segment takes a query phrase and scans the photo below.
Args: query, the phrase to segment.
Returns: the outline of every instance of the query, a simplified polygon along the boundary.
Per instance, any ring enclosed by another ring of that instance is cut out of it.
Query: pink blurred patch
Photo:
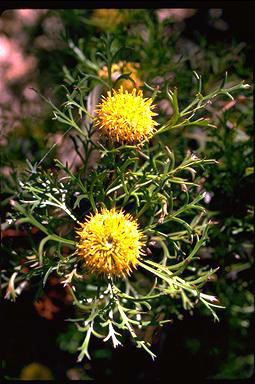
[[[162,21],[169,18],[173,18],[174,21],[179,22],[180,22],[187,18],[192,16],[196,13],[196,9],[183,9],[179,8],[181,9],[158,9],[157,12],[156,12],[160,20]]]
[[[38,10],[34,9],[18,9],[20,10],[16,10],[16,13],[19,18],[20,19],[25,23],[30,25],[36,22],[39,16],[47,12],[47,10],[39,9]]]
[[[25,75],[29,72],[34,70],[36,66],[37,62],[36,58],[32,56],[24,57],[22,54],[21,48],[19,46],[14,40],[9,39],[2,34],[0,37],[0,74],[1,78],[5,81],[16,80],[21,77]]]

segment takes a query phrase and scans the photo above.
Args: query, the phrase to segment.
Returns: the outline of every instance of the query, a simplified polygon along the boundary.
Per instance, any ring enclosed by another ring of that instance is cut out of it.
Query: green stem
[[[49,235],[47,236],[41,240],[38,251],[39,259],[39,264],[42,265],[43,259],[43,248],[46,242],[50,240],[56,241],[62,243],[75,246],[76,244],[74,241],[62,238],[62,237],[55,235]]]

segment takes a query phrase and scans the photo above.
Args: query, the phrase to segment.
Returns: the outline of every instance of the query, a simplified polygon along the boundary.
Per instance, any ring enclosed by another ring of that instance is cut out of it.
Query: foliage
[[[69,333],[58,335],[61,347],[73,353],[80,351],[78,360],[95,355],[94,351],[89,352],[92,335],[104,341],[111,341],[114,347],[120,345],[128,334],[139,348],[143,348],[154,358],[155,354],[145,337],[145,328],[160,326],[174,319],[182,319],[186,310],[193,315],[193,308],[198,305],[200,309],[194,316],[201,317],[209,312],[218,320],[215,308],[227,307],[222,316],[233,329],[233,339],[241,326],[243,336],[247,335],[252,303],[250,270],[251,266],[252,198],[246,191],[252,189],[252,126],[249,100],[251,93],[249,87],[240,77],[250,79],[240,55],[244,45],[233,46],[225,53],[222,43],[208,47],[202,38],[200,50],[180,43],[181,31],[169,20],[160,23],[154,13],[131,9],[127,19],[115,27],[113,38],[107,34],[103,38],[99,25],[89,21],[92,11],[72,10],[69,15],[63,11],[59,13],[67,26],[66,47],[62,52],[65,85],[57,89],[63,104],[58,108],[50,99],[45,99],[53,110],[55,123],[51,126],[64,131],[65,139],[69,136],[81,162],[76,169],[56,159],[54,165],[47,169],[55,153],[55,147],[46,150],[43,156],[27,161],[28,167],[20,176],[13,172],[13,180],[4,181],[4,190],[12,208],[3,224],[5,228],[22,228],[30,234],[28,247],[16,250],[4,249],[12,262],[6,261],[2,276],[2,289],[7,289],[6,296],[14,300],[31,279],[37,284],[40,296],[50,275],[56,273],[72,296],[76,312],[76,317],[70,320]],[[146,254],[130,277],[124,279],[100,278],[88,274],[76,252],[77,239],[75,230],[89,213],[105,208],[123,209],[137,219],[146,238]],[[110,143],[97,132],[94,121],[96,99],[107,91],[117,87],[122,79],[129,80],[133,86],[132,73],[121,74],[118,79],[112,79],[112,65],[127,59],[140,64],[138,75],[144,81],[143,91],[157,106],[159,128],[143,147]],[[221,370],[223,375],[237,377],[237,373],[228,368],[235,355],[231,352]],[[99,77],[99,70],[107,66],[107,78]],[[204,293],[204,284],[212,280],[209,292]],[[227,107],[220,115],[217,111],[228,103],[236,107]],[[162,109],[162,102],[167,101],[168,110]],[[34,227],[39,228],[39,234],[33,236]],[[172,34],[166,34],[167,28],[172,28]],[[223,304],[218,306],[216,295]],[[218,356],[223,359],[222,352],[218,350]],[[231,348],[236,349],[233,341]]]
[[[29,163],[28,178],[19,180],[18,195],[12,201],[12,205],[18,213],[16,224],[23,224],[36,227],[46,235],[32,252],[25,251],[21,256],[25,261],[22,267],[18,265],[9,280],[7,296],[16,299],[15,282],[25,282],[34,275],[40,276],[44,286],[50,273],[56,271],[70,291],[76,306],[83,316],[73,320],[77,324],[78,330],[86,334],[80,349],[79,362],[85,355],[90,358],[88,348],[91,334],[106,341],[111,338],[114,348],[120,344],[119,331],[128,331],[138,346],[144,348],[154,358],[155,356],[143,339],[138,337],[135,329],[157,324],[161,325],[171,319],[159,320],[158,308],[167,317],[169,301],[181,297],[184,309],[191,309],[198,302],[204,304],[218,321],[214,308],[220,307],[215,297],[202,292],[201,288],[217,269],[196,269],[194,274],[187,268],[196,257],[198,251],[207,239],[207,233],[209,225],[204,207],[199,204],[205,194],[194,193],[200,178],[195,176],[197,167],[214,164],[214,160],[201,159],[189,152],[180,164],[176,165],[173,152],[161,142],[159,135],[172,129],[187,126],[211,126],[209,120],[202,117],[197,118],[197,112],[204,108],[210,100],[221,94],[229,96],[232,100],[231,92],[247,88],[247,84],[242,83],[229,88],[224,88],[225,80],[218,89],[207,95],[202,95],[201,77],[195,73],[198,84],[196,96],[186,108],[179,110],[177,90],[163,89],[156,89],[151,97],[155,99],[158,92],[165,92],[170,101],[174,111],[173,116],[155,132],[152,143],[146,143],[143,148],[133,145],[107,146],[93,139],[94,128],[93,121],[82,127],[82,123],[88,113],[83,101],[86,97],[85,89],[91,77],[100,81],[97,76],[88,74],[78,81],[72,94],[67,89],[63,112],[54,106],[55,119],[75,129],[79,134],[74,141],[76,149],[82,161],[82,165],[75,174],[69,167],[56,160],[57,171],[46,171],[39,165]],[[156,261],[153,251],[150,258],[146,257],[137,263],[145,272],[146,290],[141,286],[135,272],[132,277],[133,282],[128,278],[115,281],[110,275],[101,280],[87,273],[75,249],[76,245],[73,223],[77,225],[83,220],[87,212],[97,212],[101,207],[121,209],[130,212],[140,223],[141,229],[147,240],[147,249],[153,244],[161,247],[162,251]],[[111,68],[117,55],[112,48],[113,39],[109,35],[104,39],[105,53],[98,52],[107,65],[109,73],[109,89],[112,85]],[[100,154],[100,163],[92,170],[88,168],[88,161],[94,150]],[[80,141],[83,147],[83,154],[79,151],[76,139]]]

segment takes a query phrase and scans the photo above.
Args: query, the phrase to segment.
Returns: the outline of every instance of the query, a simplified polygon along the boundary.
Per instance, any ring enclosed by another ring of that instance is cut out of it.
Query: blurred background
[[[128,379],[161,381],[166,375],[184,378],[241,379],[251,377],[254,369],[252,318],[254,307],[252,288],[253,221],[252,214],[254,180],[252,172],[253,162],[253,106],[252,91],[245,91],[233,100],[217,100],[206,111],[215,118],[216,130],[196,128],[166,136],[165,143],[175,148],[180,159],[189,148],[200,156],[217,158],[220,166],[209,170],[203,185],[207,192],[207,208],[218,224],[211,230],[210,241],[200,253],[201,261],[214,267],[220,265],[216,281],[209,283],[209,291],[219,297],[226,309],[219,314],[220,323],[215,323],[205,310],[197,310],[193,315],[180,311],[175,321],[162,329],[148,328],[147,337],[158,357],[153,364],[150,357],[127,341],[127,347],[115,350],[110,345],[92,342],[92,361],[77,363],[76,347],[81,341],[64,320],[72,315],[72,301],[56,277],[50,278],[45,291],[39,298],[35,298],[36,289],[32,283],[17,299],[15,303],[1,299],[4,327],[2,347],[4,354],[2,371],[5,379],[78,380],[107,378],[121,380],[124,372]],[[177,86],[181,105],[185,105],[191,97],[194,87],[193,70],[201,73],[204,83],[204,91],[208,92],[228,74],[228,86],[244,80],[252,85],[254,8],[245,2],[243,6],[229,6],[224,8],[108,10],[84,9],[52,10],[48,9],[17,9],[1,11],[0,20],[0,58],[1,198],[2,202],[1,223],[5,222],[11,209],[9,201],[14,192],[16,178],[26,167],[27,158],[33,163],[40,160],[54,143],[58,143],[45,159],[44,166],[51,167],[55,158],[77,164],[76,154],[70,141],[62,138],[66,128],[53,121],[51,108],[40,95],[49,98],[58,106],[65,100],[60,84],[72,84],[72,76],[82,70],[86,73],[87,59],[94,55],[96,42],[104,32],[115,32],[118,43],[134,47],[133,61],[139,62],[136,81],[145,81],[155,86],[168,80],[171,86]],[[10,249],[18,250],[29,243],[25,232],[1,226],[2,242],[2,256],[10,259]],[[164,97],[159,102],[162,120],[172,112],[170,103]]]

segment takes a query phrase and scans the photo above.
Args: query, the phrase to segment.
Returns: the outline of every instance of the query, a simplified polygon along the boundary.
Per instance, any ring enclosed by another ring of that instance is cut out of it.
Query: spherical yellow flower
[[[122,22],[127,18],[127,10],[117,9],[110,9],[105,8],[107,9],[95,9],[92,14],[91,19],[92,22],[97,26],[103,29],[109,30],[113,30]]]
[[[20,375],[20,379],[23,380],[53,380],[54,378],[49,368],[41,363],[34,362],[25,366],[22,370]]]
[[[119,87],[120,86],[122,85],[124,90],[132,91],[134,87],[138,88],[144,85],[143,81],[140,78],[138,74],[138,68],[140,67],[140,63],[121,61],[118,62],[113,64],[111,68],[111,77],[113,81],[116,81],[118,77],[124,74],[132,72],[131,77],[134,81],[135,83],[128,79],[121,79],[118,83]],[[107,66],[102,67],[104,68],[98,70],[98,76],[102,78],[107,79],[108,75],[108,70]]]
[[[128,73],[132,72],[131,77],[135,82],[136,86],[136,88],[138,88],[144,85],[143,81],[139,78],[138,71],[138,67],[139,69],[140,65],[139,63],[125,62],[124,61],[122,69],[122,73]],[[124,89],[128,90],[128,91],[133,89],[134,88],[134,84],[129,80],[123,80],[122,84]]]
[[[124,214],[122,210],[118,211],[114,208],[110,210],[103,209],[101,213],[97,212],[95,215],[91,215],[81,226],[81,229],[77,231],[80,237],[77,247],[79,255],[84,259],[85,265],[89,272],[115,277],[124,277],[130,274],[130,271],[137,266],[140,256],[143,255],[144,238],[142,233],[138,228],[138,222],[128,214]]]
[[[132,93],[124,92],[122,85],[118,91],[113,90],[113,96],[110,90],[107,93],[107,97],[102,96],[102,101],[98,106],[96,110],[95,124],[102,130],[103,134],[113,141],[121,143],[140,143],[150,138],[153,134],[158,123],[153,120],[152,116],[158,115],[152,111],[153,107],[151,98],[143,98],[142,90],[133,89]]]

